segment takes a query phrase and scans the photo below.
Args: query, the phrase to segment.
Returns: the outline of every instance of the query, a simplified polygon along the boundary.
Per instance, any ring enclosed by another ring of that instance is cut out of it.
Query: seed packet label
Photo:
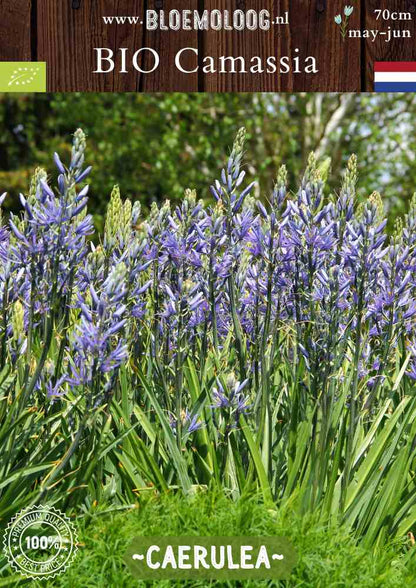
[[[46,92],[46,62],[0,62],[0,92]]]
[[[139,579],[148,580],[249,580],[288,579],[296,561],[296,554],[292,545],[286,538],[265,536],[257,537],[134,537],[125,554],[125,560],[132,574]]]

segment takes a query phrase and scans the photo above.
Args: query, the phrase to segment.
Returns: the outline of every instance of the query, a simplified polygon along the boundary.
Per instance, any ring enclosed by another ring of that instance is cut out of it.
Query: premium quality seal
[[[53,507],[45,506],[32,506],[24,509],[12,518],[5,532],[3,540],[4,550],[10,565],[18,572],[24,576],[34,579],[50,579],[64,572],[74,559],[77,549],[77,539],[74,525],[66,515]]]

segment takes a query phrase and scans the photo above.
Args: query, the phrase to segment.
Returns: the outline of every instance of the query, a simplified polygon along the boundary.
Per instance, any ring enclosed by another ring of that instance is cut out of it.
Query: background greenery
[[[36,165],[42,165],[51,171],[50,152],[57,150],[64,156],[69,149],[67,136],[81,125],[89,137],[89,158],[93,167],[90,209],[99,221],[113,184],[118,183],[124,196],[139,198],[148,206],[151,201],[176,200],[182,197],[184,187],[197,188],[200,197],[208,197],[208,187],[224,160],[224,154],[232,143],[237,128],[244,125],[248,129],[249,174],[260,181],[258,190],[266,194],[272,184],[275,171],[283,163],[287,164],[292,189],[296,188],[296,179],[302,174],[309,151],[314,150],[319,158],[328,163],[330,157],[329,187],[337,188],[337,180],[349,154],[356,153],[359,159],[360,181],[364,197],[375,189],[379,190],[393,215],[405,211],[408,199],[416,189],[416,136],[415,132],[416,98],[413,94],[148,94],[68,94],[0,94],[0,189],[13,195],[5,204],[16,209],[18,191],[26,192],[30,173]]]

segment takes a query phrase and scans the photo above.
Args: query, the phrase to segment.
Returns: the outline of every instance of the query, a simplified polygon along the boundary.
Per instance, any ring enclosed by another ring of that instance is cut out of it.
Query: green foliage
[[[71,415],[84,413],[85,399],[71,393],[61,407],[45,406],[34,401],[23,405],[22,391],[15,387],[15,378],[5,369],[2,374],[0,392],[0,465],[2,474],[0,485],[0,520],[5,522],[22,507],[45,500],[69,511],[75,508],[93,512],[96,504],[111,504],[115,507],[133,503],[156,488],[159,492],[179,488],[189,495],[198,487],[226,488],[234,497],[243,496],[257,488],[261,489],[265,504],[272,505],[271,494],[279,496],[278,504],[290,503],[292,509],[302,515],[314,512],[322,523],[340,521],[358,536],[368,548],[387,543],[390,537],[404,538],[416,523],[414,492],[414,449],[412,442],[416,433],[416,399],[411,396],[386,401],[373,416],[371,428],[361,419],[352,446],[352,476],[345,488],[345,505],[341,493],[345,473],[339,462],[345,437],[345,411],[335,410],[329,421],[326,446],[321,448],[321,431],[316,429],[315,412],[311,404],[302,418],[293,402],[299,395],[298,379],[306,376],[301,367],[295,374],[283,363],[276,367],[271,390],[275,408],[286,415],[287,425],[273,428],[268,458],[273,462],[273,475],[269,478],[265,472],[262,455],[258,447],[259,435],[240,417],[241,430],[231,430],[223,440],[205,409],[212,403],[211,388],[218,366],[223,374],[231,373],[226,360],[231,355],[231,367],[237,361],[227,346],[219,357],[211,354],[201,372],[189,361],[185,373],[185,385],[194,403],[194,414],[205,415],[207,426],[186,442],[183,451],[178,450],[176,438],[160,405],[164,394],[155,363],[147,356],[138,370],[136,384],[132,387],[130,370],[122,369],[111,407],[105,406],[84,418],[85,437],[81,445],[67,426]],[[397,374],[385,384],[389,389],[398,390],[403,373],[398,364]],[[346,372],[338,406],[345,404],[349,388],[350,375]],[[248,461],[250,456],[253,463],[246,472],[241,461]],[[68,458],[65,474],[62,467]],[[71,452],[76,443],[77,451]]]

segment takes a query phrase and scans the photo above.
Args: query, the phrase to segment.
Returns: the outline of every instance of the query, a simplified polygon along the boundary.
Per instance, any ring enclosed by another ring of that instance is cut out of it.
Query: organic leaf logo
[[[31,67],[19,67],[15,70],[13,72],[8,83],[8,86],[12,86],[27,85],[31,84],[38,74],[40,70],[40,68],[36,66]]]

